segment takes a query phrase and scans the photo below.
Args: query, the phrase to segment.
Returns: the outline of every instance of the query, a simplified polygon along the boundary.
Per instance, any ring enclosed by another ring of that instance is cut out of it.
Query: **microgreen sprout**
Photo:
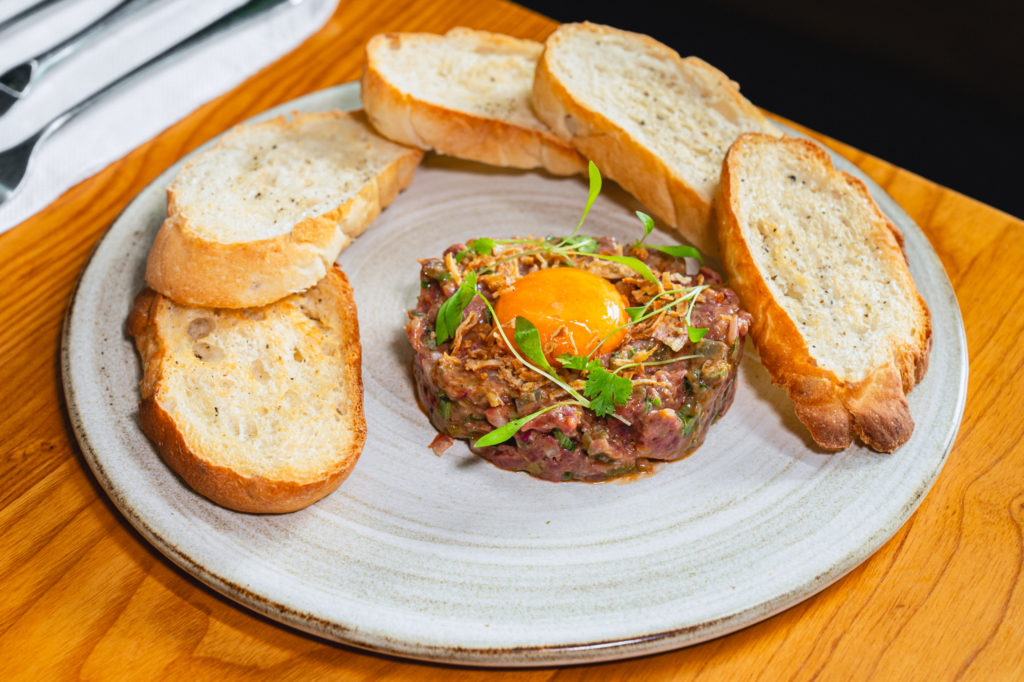
[[[613,373],[616,374],[624,370],[639,366],[657,366],[670,364],[685,360],[701,358],[701,355],[684,355],[686,356],[681,356],[659,361],[642,361],[624,364],[616,368]]]
[[[537,417],[558,407],[566,405],[574,405],[579,403],[572,401],[563,401],[545,407],[529,415],[510,421],[504,425],[489,432],[480,438],[474,443],[474,447],[483,447],[500,444],[506,441],[512,437],[527,423]]]
[[[586,357],[590,359],[603,343],[620,331],[632,325],[645,321],[662,313],[686,301],[691,302],[685,317],[688,329],[688,335],[692,342],[696,342],[706,334],[707,329],[691,330],[690,323],[690,315],[700,292],[708,288],[708,285],[700,285],[687,289],[676,289],[663,291],[656,295],[646,304],[638,309],[634,307],[632,313],[627,312],[631,318],[630,322],[620,325],[607,334],[593,351]],[[651,310],[650,305],[654,300],[668,294],[686,292],[684,295],[657,309]],[[694,338],[695,332],[699,334]]]
[[[645,244],[646,239],[650,236],[655,226],[653,219],[647,214],[641,211],[635,212],[643,225],[644,229],[643,236],[634,243],[634,248],[638,248],[642,247],[651,250],[655,250],[677,258],[682,258],[687,257],[694,258],[703,264],[703,259],[699,250],[693,247],[684,245],[657,245]]]
[[[697,297],[695,292],[685,315],[685,321],[687,326],[688,338],[692,343],[696,343],[701,340],[708,331],[708,328],[693,328],[691,321],[691,317]],[[695,289],[698,294],[700,290],[708,288],[706,284],[700,287]]]
[[[572,233],[564,238],[550,237],[543,239],[504,239],[478,238],[467,242],[466,247],[454,256],[459,264],[470,255],[491,256],[499,245],[523,245],[522,251],[498,258],[485,267],[467,271],[459,288],[439,308],[435,328],[436,345],[453,339],[466,309],[474,297],[479,297],[483,302],[494,328],[517,361],[561,388],[572,399],[560,401],[498,427],[477,440],[473,446],[482,447],[501,444],[511,438],[531,420],[561,406],[577,406],[591,410],[599,417],[611,416],[628,425],[628,421],[615,414],[616,409],[627,404],[634,390],[631,379],[621,375],[622,371],[636,367],[664,365],[700,357],[689,355],[662,360],[630,362],[610,371],[594,356],[607,339],[629,326],[643,322],[684,303],[688,304],[684,317],[690,342],[698,343],[709,330],[705,328],[697,329],[691,325],[691,316],[700,292],[709,287],[704,285],[666,290],[643,260],[630,256],[599,253],[599,241],[593,237],[578,234],[601,189],[601,175],[596,165],[592,162],[588,163],[589,186],[588,198],[580,219]],[[625,308],[630,321],[615,328],[586,356],[563,354],[556,358],[562,369],[580,372],[583,379],[582,393],[565,381],[544,354],[539,332],[533,323],[518,315],[514,321],[513,343],[500,323],[489,299],[476,289],[478,270],[482,273],[493,272],[494,265],[531,255],[547,255],[573,266],[572,256],[594,258],[624,265],[658,287],[658,292],[643,305]],[[637,210],[644,233],[632,247],[659,251],[676,258],[691,257],[703,262],[698,250],[689,246],[662,246],[645,244],[655,227],[654,219]],[[673,299],[658,308],[652,307],[656,300],[674,295]],[[573,442],[558,432],[560,444]]]
[[[456,330],[461,322],[464,311],[476,293],[476,285],[477,277],[475,271],[468,271],[462,283],[455,293],[439,307],[435,330],[437,344],[443,343],[454,336]]]
[[[469,242],[468,246],[474,250],[477,254],[484,255],[491,255],[496,244],[496,240],[489,238],[478,238]]]
[[[578,401],[578,403],[585,407],[589,407],[589,401],[571,387],[558,376],[552,368],[551,374],[540,367],[526,361],[509,340],[501,324],[497,322],[494,326],[502,338],[506,346],[520,363],[548,379],[557,385]],[[476,295],[481,298],[491,315],[493,320],[497,321],[498,319],[492,305],[483,294],[476,292]]]
[[[602,184],[602,178],[599,170],[593,161],[588,161],[588,167],[589,185],[588,198],[580,219],[576,227],[570,235],[561,241],[560,245],[564,245],[573,238],[582,226],[589,212],[601,190]]]
[[[524,317],[516,316],[515,321],[514,339],[517,346],[524,355],[533,362],[547,371],[553,373],[555,372],[547,360],[542,350],[539,332],[535,325]]]

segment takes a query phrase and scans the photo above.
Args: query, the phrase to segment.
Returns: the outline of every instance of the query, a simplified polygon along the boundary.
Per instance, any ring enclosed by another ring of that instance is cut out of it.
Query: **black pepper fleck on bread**
[[[361,111],[295,115],[291,120],[281,117],[261,123],[241,125],[224,135],[214,147],[191,158],[168,188],[168,217],[159,230],[148,257],[146,279],[150,287],[182,304],[237,308],[265,305],[314,285],[327,273],[337,256],[410,183],[423,151],[394,143],[375,133]]]
[[[166,463],[198,492],[224,507],[246,512],[279,513],[301,509],[330,493],[347,477],[359,457],[365,438],[358,324],[351,288],[343,272],[335,266],[313,288],[261,308],[215,309],[178,304],[148,288],[138,294],[127,323],[142,358],[140,421],[143,431],[154,442]]]
[[[647,36],[592,23],[563,24],[547,38],[535,76],[532,99],[537,115],[561,138],[572,143],[586,158],[593,160],[604,174],[617,182],[701,250],[714,255],[719,247],[709,217],[725,151],[738,135],[747,131],[777,133],[773,125],[740,93],[738,85],[714,67],[695,57],[683,58],[671,48]]]
[[[843,449],[856,437],[875,450],[890,452],[907,442],[914,428],[905,394],[924,377],[931,343],[931,316],[911,277],[904,254],[902,233],[880,211],[862,182],[834,168],[826,152],[812,141],[757,134],[740,135],[726,156],[715,207],[724,268],[732,286],[753,318],[751,333],[764,366],[794,402],[797,415],[823,449]]]
[[[447,155],[505,167],[542,168],[559,175],[581,174],[587,166],[572,146],[558,138],[536,117],[529,104],[536,63],[542,50],[542,44],[501,34],[458,27],[442,35],[427,33],[390,33],[377,35],[368,42],[360,94],[371,123],[383,135],[398,142]]]

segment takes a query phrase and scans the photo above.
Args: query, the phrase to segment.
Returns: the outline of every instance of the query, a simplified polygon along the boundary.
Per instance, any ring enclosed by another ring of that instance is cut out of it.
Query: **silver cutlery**
[[[20,186],[26,174],[33,152],[39,143],[93,103],[109,92],[135,79],[152,67],[207,40],[272,9],[289,5],[299,5],[303,0],[251,0],[191,36],[186,38],[145,62],[115,79],[43,125],[37,132],[18,144],[0,152],[0,205],[6,202]]]
[[[91,23],[51,48],[12,67],[0,76],[0,118],[16,103],[25,96],[31,86],[48,71],[89,44],[100,38],[124,18],[153,3],[155,0],[125,0]]]
[[[0,33],[34,15],[54,5],[67,0],[41,0],[31,5],[12,15],[0,22]]]

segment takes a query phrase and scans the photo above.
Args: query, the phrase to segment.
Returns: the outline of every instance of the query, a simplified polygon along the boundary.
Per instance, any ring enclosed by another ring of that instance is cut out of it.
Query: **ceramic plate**
[[[283,516],[255,516],[228,511],[193,493],[165,466],[138,426],[140,365],[124,324],[134,296],[143,286],[144,257],[165,213],[165,189],[181,163],[164,172],[129,205],[97,246],[68,309],[63,347],[63,375],[69,411],[85,457],[103,487],[131,523],[173,562],[229,598],[281,622],[343,643],[408,657],[485,665],[543,665],[606,660],[667,650],[710,639],[769,617],[826,587],[871,555],[907,520],[936,479],[954,439],[963,409],[967,375],[966,341],[954,293],[939,261],[921,231],[883,191],[840,157],[836,164],[865,180],[886,213],[903,229],[912,273],[933,314],[934,342],[928,374],[908,399],[917,425],[912,440],[891,456],[856,447],[831,455],[814,448],[783,393],[771,384],[749,343],[734,404],[694,455],[626,484],[549,483],[497,469],[459,443],[439,458],[426,447],[436,434],[415,400],[409,369],[411,353],[402,328],[418,294],[418,258],[441,253],[449,244],[479,236],[567,233],[575,225],[587,195],[585,180],[509,171],[434,157],[421,166],[413,183],[339,259],[355,288],[361,330],[368,438],[361,459],[341,489],[306,510]],[[640,230],[629,198],[608,182],[583,231],[634,239]],[[358,87],[351,83],[305,97],[261,115],[358,107]],[[670,244],[673,235],[661,230],[652,239]]]

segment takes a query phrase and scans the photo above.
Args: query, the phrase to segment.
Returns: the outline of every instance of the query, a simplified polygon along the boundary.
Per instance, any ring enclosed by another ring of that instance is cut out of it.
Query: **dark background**
[[[589,20],[651,35],[684,55],[697,55],[740,83],[742,93],[753,103],[1019,217],[1024,217],[1024,174],[1021,170],[1024,138],[1024,1],[964,0],[960,2],[910,3],[874,0],[835,3],[800,0],[722,0],[715,2],[624,0],[613,4],[602,2],[519,0],[521,4],[562,22]]]

